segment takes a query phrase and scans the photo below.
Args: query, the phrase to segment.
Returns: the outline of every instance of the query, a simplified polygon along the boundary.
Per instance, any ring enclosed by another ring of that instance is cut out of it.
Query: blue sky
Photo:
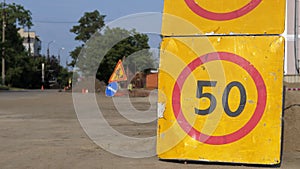
[[[55,43],[50,43],[50,55],[57,55],[60,48],[64,47],[65,49],[60,52],[61,58],[61,64],[65,65],[67,58],[70,62],[69,52],[73,50],[73,49],[80,44],[74,40],[75,35],[69,32],[73,25],[77,25],[77,22],[81,16],[83,16],[84,12],[90,12],[97,9],[101,14],[106,15],[106,24],[118,18],[132,14],[146,12],[162,12],[163,4],[163,0],[47,0],[6,0],[7,3],[13,3],[20,4],[32,12],[34,27],[31,29],[37,33],[42,41],[42,54],[46,54],[46,50],[49,42],[55,40]]]

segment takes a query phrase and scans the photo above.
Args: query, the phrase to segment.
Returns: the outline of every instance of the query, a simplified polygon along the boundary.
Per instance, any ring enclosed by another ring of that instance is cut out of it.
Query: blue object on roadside
[[[118,90],[118,83],[116,82],[111,82],[107,87],[105,92],[106,96],[111,97],[113,97]]]

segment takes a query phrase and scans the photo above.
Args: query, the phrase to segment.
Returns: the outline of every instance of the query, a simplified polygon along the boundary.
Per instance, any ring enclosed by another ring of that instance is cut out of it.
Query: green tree
[[[30,57],[25,49],[23,45],[23,40],[20,36],[18,32],[20,27],[30,29],[33,25],[31,21],[31,12],[27,10],[22,6],[14,3],[10,4],[3,4],[2,2],[0,12],[5,14],[6,30],[5,32],[6,36],[5,43],[2,43],[0,49],[2,54],[2,47],[6,48],[5,49],[6,71],[6,81],[9,86],[24,88],[40,88],[42,84],[42,63],[46,64],[45,65],[45,84],[44,82],[45,87],[50,87],[51,84],[48,82],[54,79],[56,82],[56,87],[59,83],[63,85],[66,84],[66,80],[69,75],[68,71],[59,65],[57,57],[53,56],[48,61],[45,56],[34,57]],[[2,16],[0,20],[2,26]],[[0,33],[2,34],[2,28]],[[1,37],[1,42],[2,42],[2,36]]]
[[[5,49],[6,73],[6,82],[11,85],[13,84],[20,83],[21,77],[23,72],[27,70],[26,67],[29,67],[27,60],[24,56],[27,56],[23,44],[22,45],[23,40],[18,33],[19,27],[27,27],[28,29],[33,25],[31,21],[32,20],[31,15],[31,11],[27,10],[22,6],[14,3],[10,4],[5,4],[1,3],[0,13],[4,15],[6,25],[5,33],[6,37],[4,43],[2,43],[2,35],[0,41],[1,41],[0,46],[1,54],[3,49]],[[3,17],[0,18],[1,28],[2,28],[3,24]],[[1,29],[1,34],[3,30]]]
[[[96,13],[96,17],[93,15],[87,15],[90,13],[86,13],[79,21],[79,25],[73,27],[70,31],[76,34],[75,40],[79,40],[86,44],[78,47],[70,53],[73,59],[72,63],[70,65],[74,67],[76,62],[76,69],[79,69],[82,75],[89,76],[96,76],[100,80],[107,82],[115,67],[119,59],[130,56],[137,56],[135,57],[129,57],[126,61],[126,65],[132,72],[136,71],[140,71],[144,68],[149,68],[154,66],[154,60],[151,53],[149,52],[148,37],[147,35],[138,33],[134,30],[129,31],[124,29],[118,28],[110,28],[106,27],[102,32],[104,26],[104,22],[96,23],[92,21],[99,22],[99,20],[93,18],[99,18],[100,14]],[[103,14],[100,20],[103,21],[105,16]],[[85,24],[88,20],[90,22],[88,26]],[[91,27],[88,30],[87,27]],[[96,72],[96,74],[92,74]]]
[[[126,68],[128,67],[132,72],[137,71],[141,71],[146,68],[150,68],[154,66],[154,60],[151,53],[149,52],[148,37],[147,35],[138,33],[134,30],[129,31],[124,29],[118,28],[106,28],[102,34],[96,33],[86,44],[82,49],[76,63],[77,68],[79,69],[82,75],[87,76],[95,76],[102,81],[107,82],[115,67],[118,61],[118,60],[126,58],[125,63]]]
[[[106,43],[110,40],[110,43],[118,42],[111,48],[107,50],[109,51],[105,54],[103,59],[99,66],[96,77],[100,80],[105,81],[103,82],[108,82],[109,79],[119,59],[124,59],[123,63],[126,70],[124,71],[129,71],[134,74],[138,71],[142,71],[147,68],[151,68],[154,67],[154,60],[151,53],[149,52],[148,37],[146,34],[141,34],[133,30],[129,31],[124,29],[116,28],[111,29],[107,28],[104,32],[103,36],[101,36],[101,40]],[[101,46],[103,45],[98,45]]]
[[[99,11],[97,10],[96,10],[92,12],[87,12],[83,14],[85,15],[81,17],[78,22],[80,24],[73,26],[69,31],[75,34],[76,34],[75,40],[85,43],[92,37],[92,35],[103,28],[105,24],[104,23],[105,15],[101,15]],[[72,62],[68,65],[74,67],[75,64],[78,56],[79,56],[81,49],[82,51],[83,45],[77,47],[72,51],[70,52],[70,56],[73,58]]]
[[[58,60],[56,56],[51,56],[49,60],[47,59],[45,63],[45,87],[50,88],[63,88],[63,87],[68,85],[68,79],[72,77],[72,73],[69,72],[67,68],[65,68],[60,65]]]

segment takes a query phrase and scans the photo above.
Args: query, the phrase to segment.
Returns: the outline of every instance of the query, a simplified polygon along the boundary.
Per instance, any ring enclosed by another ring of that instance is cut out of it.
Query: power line
[[[53,24],[78,24],[78,21],[61,21],[47,20],[35,20],[32,22],[37,23]],[[112,19],[108,20],[106,20],[104,21],[108,23],[114,20]]]
[[[34,21],[34,23],[38,23],[53,24],[75,24],[79,22],[73,21],[50,21],[36,20],[38,21]]]

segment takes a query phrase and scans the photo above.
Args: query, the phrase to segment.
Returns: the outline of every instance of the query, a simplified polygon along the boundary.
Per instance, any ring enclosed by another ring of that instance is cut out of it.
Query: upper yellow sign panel
[[[176,35],[191,35],[214,34],[280,34],[284,32],[285,22],[285,8],[286,0],[210,0],[164,0],[164,14],[163,19],[162,34],[167,36]]]

